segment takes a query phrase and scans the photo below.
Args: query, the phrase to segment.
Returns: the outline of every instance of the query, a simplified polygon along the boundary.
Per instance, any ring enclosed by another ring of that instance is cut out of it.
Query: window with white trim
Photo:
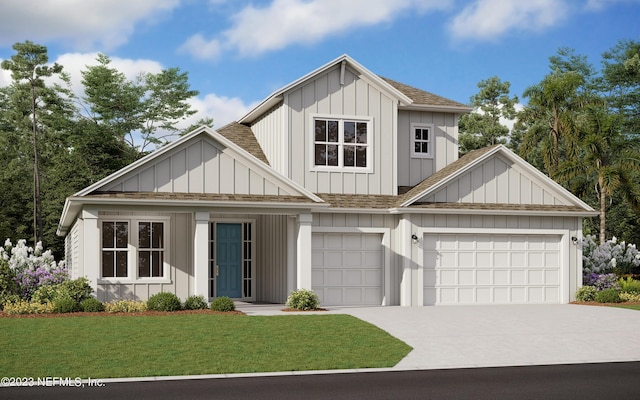
[[[432,148],[434,125],[432,124],[411,124],[411,155],[415,158],[433,158]]]
[[[371,148],[371,121],[367,119],[352,118],[314,117],[313,122],[313,158],[315,167],[342,167],[364,169],[370,168]]]
[[[101,264],[101,279],[107,280],[114,279],[125,279],[130,280],[168,278],[168,270],[166,250],[167,242],[165,235],[168,230],[168,220],[140,219],[124,219],[104,220],[100,222],[102,247]]]

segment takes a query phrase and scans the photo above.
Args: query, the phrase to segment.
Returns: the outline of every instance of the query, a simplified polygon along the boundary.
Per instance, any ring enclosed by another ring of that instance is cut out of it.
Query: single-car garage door
[[[445,304],[489,304],[528,303],[559,303],[561,298],[560,278],[561,260],[561,235],[511,235],[489,234],[424,234],[424,305]]]
[[[381,305],[383,296],[383,257],[382,234],[368,233],[313,233],[312,276],[312,289],[318,294],[321,305]]]

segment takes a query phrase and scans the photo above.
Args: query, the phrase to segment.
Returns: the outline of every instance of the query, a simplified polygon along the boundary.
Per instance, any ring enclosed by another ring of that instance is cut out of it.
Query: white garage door
[[[381,305],[383,296],[383,261],[382,234],[344,233],[313,233],[312,276],[312,288],[318,295],[322,305]]]
[[[425,234],[424,239],[424,305],[448,304],[559,303],[561,298],[560,279],[561,260],[560,255],[560,235],[510,235],[488,234]]]

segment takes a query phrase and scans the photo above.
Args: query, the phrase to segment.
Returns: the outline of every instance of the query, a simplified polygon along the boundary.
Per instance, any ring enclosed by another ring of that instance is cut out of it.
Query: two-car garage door
[[[382,234],[376,233],[325,233],[315,232],[312,237],[312,289],[318,294],[321,305],[381,305],[383,296],[383,257]]]
[[[444,304],[497,304],[520,303],[559,303],[561,299],[561,235],[509,235],[480,233],[482,234],[425,234],[423,250],[423,279],[424,285],[423,296],[425,305]]]

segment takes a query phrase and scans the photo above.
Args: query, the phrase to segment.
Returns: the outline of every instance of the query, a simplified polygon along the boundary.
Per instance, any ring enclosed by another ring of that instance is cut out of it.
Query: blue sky
[[[215,126],[219,127],[242,116],[251,107],[274,91],[344,53],[348,54],[373,72],[464,103],[476,92],[479,81],[496,75],[512,84],[512,94],[520,96],[525,88],[540,81],[548,71],[548,58],[563,46],[574,48],[578,54],[584,54],[598,68],[603,52],[615,46],[619,40],[640,40],[640,0],[252,0],[3,0],[0,16],[0,60],[13,56],[12,44],[28,40],[48,46],[50,61],[61,63],[72,76],[75,88],[79,90],[80,70],[93,62],[98,51],[112,57],[114,66],[132,77],[142,71],[158,72],[161,68],[176,67],[189,73],[191,87],[201,94],[191,102],[199,112],[192,121],[205,116],[213,117]],[[8,84],[10,75],[0,70],[0,86]]]

